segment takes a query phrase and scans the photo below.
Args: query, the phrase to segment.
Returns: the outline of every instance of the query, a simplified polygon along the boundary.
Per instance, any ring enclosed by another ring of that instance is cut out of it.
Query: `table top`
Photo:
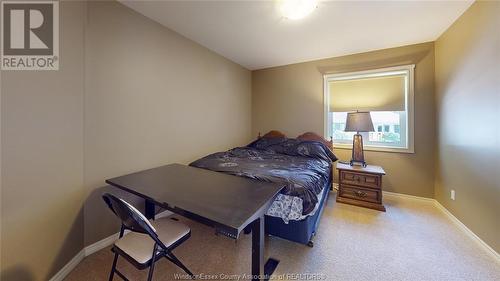
[[[246,226],[254,220],[264,214],[274,198],[284,185],[245,178],[179,164],[171,164],[126,175],[106,180],[107,183],[152,201],[156,204],[171,210],[179,209],[200,216],[218,224],[229,227],[236,236]]]
[[[364,167],[358,165],[354,165],[352,166],[348,164],[338,163],[337,164],[336,168],[340,170],[346,170],[350,171],[359,172],[369,173],[385,175],[386,174],[383,168],[379,166],[372,165],[368,165]]]

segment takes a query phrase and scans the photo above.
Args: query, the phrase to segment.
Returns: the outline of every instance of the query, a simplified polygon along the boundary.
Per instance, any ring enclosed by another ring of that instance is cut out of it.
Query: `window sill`
[[[376,146],[364,145],[363,147],[364,151],[386,152],[397,153],[404,153],[411,154],[415,153],[413,148],[404,148],[390,147]],[[333,148],[335,149],[339,149],[352,150],[352,144],[333,143]]]

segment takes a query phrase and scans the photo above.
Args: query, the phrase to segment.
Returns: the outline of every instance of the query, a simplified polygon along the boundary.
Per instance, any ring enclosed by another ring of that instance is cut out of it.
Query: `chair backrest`
[[[102,197],[105,202],[114,214],[121,220],[123,225],[128,229],[132,231],[150,235],[155,241],[157,236],[156,230],[142,213],[140,212],[134,207],[124,200],[106,192]]]

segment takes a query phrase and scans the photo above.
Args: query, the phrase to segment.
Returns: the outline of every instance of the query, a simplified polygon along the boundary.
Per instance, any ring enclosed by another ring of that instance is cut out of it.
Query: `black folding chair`
[[[118,198],[106,192],[103,196],[104,201],[113,212],[122,222],[119,238],[113,245],[112,250],[115,254],[110,275],[108,280],[113,280],[115,271],[123,280],[129,281],[116,267],[119,254],[139,270],[142,270],[149,267],[148,281],[152,280],[155,262],[164,257],[182,269],[194,280],[194,275],[179,260],[171,251],[190,237],[191,231],[189,227],[177,221],[167,218],[158,219],[150,223],[145,216],[134,207],[122,199]],[[130,233],[124,235],[124,230],[130,230]]]

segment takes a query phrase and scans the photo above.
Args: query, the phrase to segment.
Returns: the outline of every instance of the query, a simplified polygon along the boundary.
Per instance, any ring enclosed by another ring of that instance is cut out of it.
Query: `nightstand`
[[[366,167],[358,166],[351,166],[348,164],[337,163],[337,169],[339,172],[339,189],[337,198],[337,202],[345,203],[378,210],[385,212],[385,208],[382,202],[382,176],[386,174],[381,166],[367,165]]]

